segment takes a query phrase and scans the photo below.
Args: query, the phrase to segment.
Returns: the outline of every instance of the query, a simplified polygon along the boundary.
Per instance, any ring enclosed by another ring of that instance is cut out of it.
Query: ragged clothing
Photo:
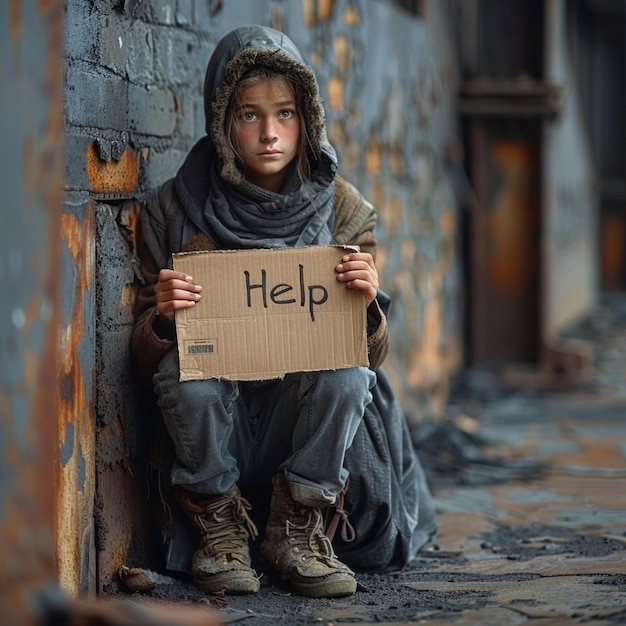
[[[160,467],[169,482],[196,492],[220,493],[237,478],[242,492],[253,501],[269,502],[272,474],[280,469],[303,489],[316,486],[333,501],[344,484],[343,508],[354,531],[354,537],[336,533],[334,543],[337,554],[347,565],[363,571],[405,566],[436,533],[436,517],[424,474],[412,445],[405,416],[381,366],[390,348],[386,315],[390,300],[381,290],[367,309],[367,339],[370,367],[343,372],[296,375],[260,386],[187,381],[183,398],[197,404],[197,411],[188,417],[194,430],[186,430],[185,411],[172,408],[172,393],[177,395],[174,322],[157,315],[155,289],[160,269],[170,267],[172,253],[195,250],[292,247],[337,244],[356,245],[376,258],[376,211],[354,186],[337,174],[337,156],[326,138],[324,111],[315,76],[287,37],[267,27],[241,27],[220,41],[210,61],[205,80],[206,135],[193,147],[176,176],[159,187],[142,207],[137,246],[143,282],[137,297],[132,346],[140,377],[150,389],[154,383],[166,425],[177,451],[170,467]],[[292,167],[278,194],[258,187],[245,179],[226,131],[231,94],[240,77],[259,64],[287,76],[308,94],[302,115],[308,141],[307,160],[309,175],[304,182]],[[330,457],[344,460],[333,477],[319,483],[305,475],[306,459],[299,456],[280,463],[272,446],[278,445],[271,437],[256,435],[282,418],[279,411],[304,405],[325,388],[324,401],[331,405],[324,426],[328,442],[318,448],[316,462],[326,450]],[[168,531],[169,543],[168,569],[188,569],[193,545],[189,540],[189,529],[176,515]],[[202,425],[212,416],[200,396],[210,388],[225,426],[217,435]],[[201,437],[220,439],[220,458],[203,453]],[[282,398],[270,404],[267,399],[280,392],[293,403],[286,407]],[[241,455],[257,458],[258,467],[250,469]],[[266,511],[259,505],[257,525],[262,528]],[[334,439],[333,422],[345,446]],[[344,407],[336,399],[345,394]]]

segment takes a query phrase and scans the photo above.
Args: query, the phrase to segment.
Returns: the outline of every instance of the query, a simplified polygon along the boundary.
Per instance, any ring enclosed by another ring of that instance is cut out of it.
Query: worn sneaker
[[[193,583],[204,592],[213,593],[224,592],[234,594],[258,593],[260,586],[259,578],[251,565],[248,542],[249,536],[256,537],[258,532],[248,513],[251,507],[248,501],[240,495],[239,488],[235,485],[224,493],[197,504],[191,501],[187,492],[183,492],[180,497],[181,503],[201,534],[201,546],[193,555],[191,571]]]
[[[275,567],[282,576],[290,581],[293,591],[300,595],[310,597],[339,597],[353,594],[356,590],[357,584],[353,572],[336,557],[329,539],[324,533],[324,518],[320,508],[302,505],[292,498],[289,485],[281,472],[274,477],[269,519],[267,524],[265,539],[261,546],[261,555]]]

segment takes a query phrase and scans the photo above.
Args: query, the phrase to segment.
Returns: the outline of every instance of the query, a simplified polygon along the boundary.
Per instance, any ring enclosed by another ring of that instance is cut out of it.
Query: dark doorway
[[[540,343],[541,241],[540,237],[541,209],[540,184],[540,122],[501,120],[472,120],[468,126],[467,138],[470,155],[470,174],[478,201],[468,214],[467,235],[467,256],[469,285],[468,327],[469,359],[472,365],[496,361],[535,362],[539,359]]]

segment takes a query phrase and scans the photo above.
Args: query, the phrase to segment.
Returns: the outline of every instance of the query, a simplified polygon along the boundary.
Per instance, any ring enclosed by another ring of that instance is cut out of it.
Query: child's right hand
[[[158,280],[154,288],[156,296],[156,305],[159,314],[170,320],[174,320],[174,312],[179,309],[189,308],[195,305],[200,299],[201,295],[202,287],[194,283],[193,278],[183,273],[168,269],[162,269],[159,273]]]

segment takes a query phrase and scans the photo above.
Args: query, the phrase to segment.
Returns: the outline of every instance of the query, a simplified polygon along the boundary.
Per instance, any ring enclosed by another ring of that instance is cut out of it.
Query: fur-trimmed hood
[[[237,28],[222,38],[215,49],[206,71],[204,86],[205,127],[207,134],[222,162],[221,172],[222,178],[239,185],[244,177],[236,164],[235,156],[225,135],[225,119],[234,88],[245,73],[255,66],[262,66],[290,76],[300,84],[307,95],[303,115],[313,155],[325,154],[336,165],[336,154],[327,141],[325,127],[325,114],[316,77],[312,68],[306,64],[294,43],[283,33],[268,27],[252,25]]]

